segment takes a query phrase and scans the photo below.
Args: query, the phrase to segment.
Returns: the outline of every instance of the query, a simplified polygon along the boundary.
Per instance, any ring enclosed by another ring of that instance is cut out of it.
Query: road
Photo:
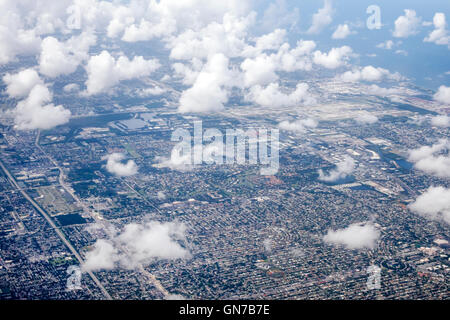
[[[13,176],[0,160],[0,166],[3,171],[7,176],[11,182],[21,193],[25,198],[45,219],[48,223],[55,231],[59,237],[63,242],[72,254],[74,255],[81,265],[85,262],[80,255],[67,239],[64,234],[55,224],[49,215],[33,200],[23,188],[21,188]],[[107,300],[112,300],[112,298],[97,278],[92,272],[89,271],[87,272],[96,285],[98,286]]]
[[[59,171],[59,183],[64,189],[68,193],[69,193],[78,205],[83,208],[84,212],[86,213],[94,219],[98,225],[102,226],[105,230],[109,228],[109,223],[101,218],[99,214],[90,210],[87,204],[82,201],[75,193],[73,189],[68,186],[65,181],[64,171],[53,158],[48,154],[45,151],[39,144],[40,136],[40,131],[39,131],[36,138],[35,142],[35,146],[48,158]],[[150,282],[154,286],[166,297],[170,294],[167,291],[157,279],[155,276],[150,273],[141,265],[137,266],[137,270],[143,274]],[[125,181],[123,182],[134,192],[146,202],[160,212],[159,208],[152,203],[147,199],[140,194],[132,187]],[[128,249],[117,244],[122,251],[128,253]]]

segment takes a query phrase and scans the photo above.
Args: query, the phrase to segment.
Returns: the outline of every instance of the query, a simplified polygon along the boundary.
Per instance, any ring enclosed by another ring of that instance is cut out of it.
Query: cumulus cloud
[[[278,75],[276,73],[276,65],[273,60],[265,54],[263,54],[253,59],[248,58],[243,61],[240,68],[244,71],[244,78],[245,86],[249,87],[253,85],[265,85],[275,81],[278,79]]]
[[[417,149],[409,150],[409,161],[413,162],[415,168],[438,177],[450,177],[450,157],[449,153],[450,147],[450,141],[446,139],[440,139],[437,143],[430,146],[423,146]]]
[[[327,175],[320,168],[319,173],[319,179],[320,181],[329,182],[335,182],[337,181],[345,178],[353,172],[355,168],[355,163],[354,159],[348,156],[345,156],[343,161],[339,162],[336,166],[336,168],[330,171]]]
[[[88,57],[89,48],[96,43],[96,36],[90,33],[83,33],[78,36],[74,36],[65,42],[61,42],[57,39],[53,37],[46,37],[41,44],[41,51],[39,59],[39,69],[40,73],[52,78],[73,73],[81,62]]]
[[[166,196],[164,192],[160,191],[159,192],[158,190],[157,195],[158,200],[165,200],[166,198]]]
[[[118,258],[118,251],[110,241],[102,239],[98,239],[94,244],[91,250],[86,255],[86,259],[84,264],[83,269],[87,271],[95,271],[104,269],[108,270],[113,269]]]
[[[270,55],[271,59],[275,65],[275,69],[280,71],[291,72],[299,70],[309,71],[312,69],[312,65],[311,52],[315,49],[316,45],[315,41],[305,40],[301,40],[297,42],[296,47],[291,49],[288,43],[284,43],[279,49],[276,53]]]
[[[144,88],[137,91],[137,93],[140,97],[144,97],[155,96],[160,95],[166,92],[166,89],[162,88],[158,86],[153,86],[155,87]]]
[[[125,155],[121,153],[113,153],[104,157],[103,160],[107,160],[106,167],[107,171],[120,177],[136,175],[138,169],[136,164],[132,159],[125,163],[120,162],[125,158]]]
[[[433,96],[434,100],[444,104],[450,104],[450,87],[447,87],[443,85],[439,87],[439,88],[435,95]]]
[[[244,15],[249,11],[249,5],[248,1],[242,1],[234,0],[215,3],[205,0],[190,0],[188,1],[150,1],[144,6],[138,2],[133,2],[128,6],[121,5],[116,7],[112,10],[111,16],[107,30],[108,37],[118,37],[122,35],[121,39],[128,42],[145,41],[155,38],[161,38],[168,40],[173,37],[177,31],[191,29],[195,31],[199,31],[207,25],[220,20],[225,15],[237,17]]]
[[[107,51],[103,50],[99,55],[91,56],[86,67],[88,78],[86,82],[86,94],[89,95],[97,94],[105,91],[114,86],[123,80],[127,80],[149,76],[154,71],[160,67],[160,65],[157,59],[146,60],[141,56],[135,56],[132,61],[125,56],[121,56],[116,59]]]
[[[38,84],[43,85],[43,81],[40,78],[37,72],[33,69],[29,68],[21,71],[15,74],[11,74],[7,73],[3,78],[3,80],[7,86],[6,92],[10,97],[19,98],[27,96],[34,87]]]
[[[35,30],[24,24],[23,13],[19,8],[20,8],[15,1],[0,1],[0,65],[15,61],[17,56],[22,55],[34,54],[38,52],[40,43],[40,39]],[[25,7],[33,5],[31,3],[24,5]]]
[[[296,120],[291,122],[286,120],[279,123],[278,127],[282,130],[297,132],[302,133],[306,132],[307,128],[316,128],[318,124],[317,121],[311,118],[306,118],[308,119],[302,119]]]
[[[408,56],[408,52],[406,50],[402,50],[400,49],[398,50],[397,51],[396,49],[395,54],[406,56]]]
[[[244,82],[244,87],[250,87],[254,85],[267,85],[274,82],[278,79],[277,71],[294,72],[292,71],[303,70],[308,71],[312,69],[312,65],[311,52],[315,49],[316,45],[314,41],[309,41],[301,40],[297,42],[296,47],[292,48],[288,43],[283,43],[276,52],[269,54],[259,52],[258,44],[254,47],[247,47],[242,54],[248,57],[241,63],[240,67],[243,72]],[[272,40],[264,40],[268,42]],[[268,46],[267,42],[264,46]],[[260,48],[264,47],[260,44]]]
[[[214,56],[210,57],[207,63],[199,73],[192,87],[184,91],[183,92],[180,98],[178,111],[182,113],[193,112],[212,112],[221,110],[224,108],[224,104],[228,101],[228,89],[231,85],[233,80],[233,72],[228,68],[229,62],[228,58],[221,54],[215,54]]]
[[[194,163],[194,159],[201,159],[204,161],[207,159],[211,159],[214,153],[217,154],[223,154],[224,147],[223,143],[219,141],[218,143],[213,143],[206,145],[196,145],[191,149],[189,151],[181,150],[177,148],[172,149],[170,158],[166,158],[162,157],[157,158],[160,167],[164,167],[169,168],[173,170],[184,171],[189,171],[193,169],[195,165]]]
[[[275,27],[282,27],[286,26],[289,30],[293,30],[296,26],[300,18],[300,13],[298,8],[290,8],[287,4],[286,0],[275,0],[274,2],[270,3],[269,7],[265,10],[261,22],[262,27],[265,31],[269,29],[271,30]]]
[[[355,121],[361,124],[373,124],[377,122],[378,122],[378,117],[369,113],[365,113],[358,115],[355,119]]]
[[[132,269],[152,263],[157,260],[171,260],[188,258],[190,254],[188,250],[179,243],[186,242],[185,235],[186,226],[182,223],[172,222],[161,223],[161,222],[152,221],[141,224],[133,223],[125,225],[122,232],[114,231],[109,240],[99,239],[93,244],[93,249],[86,254],[85,262],[82,267],[84,271],[95,271],[105,269],[112,269],[117,268]]]
[[[431,186],[426,192],[421,195],[412,203],[408,205],[409,209],[413,212],[428,219],[435,220],[440,220],[444,221],[448,224],[450,224],[450,189],[442,187],[437,187]]]
[[[249,92],[246,96],[246,99],[253,102],[265,107],[279,107],[301,105],[299,104],[307,105],[314,104],[316,101],[314,97],[308,92],[309,86],[305,83],[301,83],[297,84],[296,88],[293,92],[289,93],[285,93],[280,90],[278,83],[271,83],[265,88],[258,85],[251,87]]]
[[[25,100],[19,101],[14,111],[15,117],[15,128],[19,130],[26,130],[41,129],[46,130],[68,122],[71,115],[71,112],[60,105],[56,106],[54,104],[50,103],[52,99],[52,95],[46,86],[37,83],[30,92],[28,96]]]
[[[15,60],[17,55],[24,54],[31,54],[35,53],[39,50],[40,38],[35,35],[34,31],[30,30],[16,30],[14,35],[7,26],[0,26],[0,43],[2,43],[2,46],[0,46],[0,64],[5,64]]]
[[[63,91],[67,93],[76,92],[80,90],[79,85],[74,83],[69,83],[71,84],[68,84],[63,87]]]
[[[376,81],[380,81],[384,79],[397,80],[397,81],[402,79],[401,75],[397,73],[392,74],[387,69],[372,67],[374,66],[367,66],[363,68],[355,68],[351,71],[348,71],[338,76],[339,79],[346,82],[368,81],[371,82]]]
[[[226,149],[224,143],[219,139],[207,144],[194,145],[193,148],[189,148],[184,149],[178,146],[173,148],[171,152],[170,158],[161,157],[157,157],[156,161],[159,161],[158,166],[164,168],[169,168],[173,170],[184,171],[190,171],[198,164],[193,161],[196,159],[201,159],[199,164],[202,163],[208,164],[221,163],[224,155],[230,157],[234,157],[234,149],[230,150]]]
[[[323,238],[324,242],[333,244],[338,245],[342,245],[350,249],[358,249],[367,248],[371,249],[375,247],[379,238],[380,234],[379,230],[370,222],[362,223],[350,224],[347,228],[335,230],[328,230],[328,232]]]
[[[263,35],[254,39],[255,45],[248,45],[245,47],[240,55],[247,57],[254,57],[259,55],[267,50],[275,50],[280,48],[284,41],[286,37],[286,30],[282,29],[275,29],[273,32]]]
[[[115,38],[119,36],[126,28],[130,26],[135,22],[135,18],[133,10],[131,8],[121,5],[119,5],[112,10],[111,15],[111,19],[108,24],[106,30],[107,36],[111,38]]]
[[[313,60],[315,64],[317,64],[329,69],[335,69],[345,64],[345,63],[353,53],[353,51],[349,46],[345,46],[338,48],[333,48],[327,53],[323,53],[319,50],[314,52]]]
[[[133,24],[126,27],[122,37],[122,41],[129,42],[148,41],[154,38],[173,33],[176,29],[176,21],[170,18],[163,18],[159,21],[155,23],[142,18],[138,24]],[[114,24],[110,24],[109,27],[110,34],[112,33],[111,31]]]
[[[386,88],[380,87],[376,85],[372,85],[368,87],[367,92],[369,94],[380,96],[387,96],[401,93],[401,90],[400,90],[396,88]]]
[[[221,53],[230,58],[240,56],[247,44],[245,40],[248,26],[253,23],[255,16],[254,12],[246,17],[238,17],[228,14],[224,15],[222,23],[214,22],[199,30],[188,29],[177,36],[171,39],[168,45],[171,49],[170,55],[170,59],[189,60],[195,58],[205,59],[212,55]]]
[[[381,43],[376,46],[378,48],[389,50],[390,50],[394,47],[395,43],[391,40],[387,40],[387,41]]]
[[[431,123],[433,126],[442,127],[447,128],[445,127],[450,127],[450,117],[446,115],[441,115],[431,118]]]
[[[324,7],[318,10],[318,12],[313,15],[311,27],[308,29],[307,33],[311,34],[315,34],[319,33],[327,26],[332,22],[332,18],[333,10],[332,4],[330,0],[325,0],[324,3]]]
[[[332,39],[344,39],[349,36],[349,35],[353,33],[351,32],[349,27],[348,24],[340,24],[332,35]]]
[[[189,65],[182,63],[176,63],[172,64],[173,74],[175,78],[181,78],[184,85],[193,85],[197,78],[200,72],[204,66],[203,62],[199,59],[198,58],[194,58],[190,61],[190,65]]]
[[[188,171],[192,170],[194,166],[193,161],[193,154],[189,152],[190,153],[183,153],[175,148],[172,149],[170,158],[159,157],[155,160],[159,161],[159,166],[163,168],[168,168],[173,170],[184,171]],[[202,146],[195,145],[193,149],[194,154],[202,152]]]
[[[412,35],[416,35],[421,24],[421,18],[417,16],[415,11],[410,9],[405,9],[404,11],[405,15],[398,17],[395,22],[395,29],[393,32],[394,37],[402,38],[406,38]]]
[[[446,17],[444,13],[436,13],[434,16],[433,20],[433,24],[435,28],[424,40],[426,42],[430,42],[434,43],[438,45],[446,45],[450,48],[450,36],[448,33],[446,21]]]

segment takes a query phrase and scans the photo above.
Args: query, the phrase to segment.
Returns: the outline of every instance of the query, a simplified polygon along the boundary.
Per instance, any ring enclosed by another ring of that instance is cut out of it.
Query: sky
[[[308,84],[300,81],[323,75],[322,81],[337,80],[373,84],[370,93],[385,96],[393,92],[391,87],[404,81],[432,90],[440,103],[450,104],[450,60],[449,1],[420,1],[311,0],[297,1],[279,0],[267,1],[245,0],[216,1],[198,0],[134,0],[126,1],[64,0],[56,2],[48,0],[2,0],[0,4],[0,69],[2,81],[0,87],[2,96],[18,100],[15,109],[7,111],[13,115],[16,130],[47,129],[66,123],[71,116],[70,107],[59,104],[58,93],[73,94],[73,98],[94,98],[101,95],[117,96],[120,84],[129,81],[138,81],[145,87],[131,93],[142,98],[165,93],[164,85],[181,87],[178,105],[179,113],[206,113],[224,110],[237,91],[240,100],[262,106],[288,106],[314,104],[320,100],[311,94]],[[298,80],[297,84],[289,87],[285,85],[285,79]]]
[[[448,24],[450,12],[450,2],[443,0],[433,0],[429,1],[413,0],[378,1],[370,0],[339,0],[331,1],[333,10],[332,22],[319,33],[309,37],[306,33],[312,22],[312,17],[323,5],[323,1],[311,0],[303,0],[299,1],[279,1],[286,4],[287,12],[291,12],[297,8],[299,12],[295,28],[291,30],[290,39],[295,42],[298,38],[311,39],[318,42],[321,48],[330,48],[337,45],[345,44],[350,46],[361,55],[360,64],[371,64],[397,71],[413,80],[417,85],[434,90],[444,83],[450,84],[450,74],[445,75],[450,69],[450,63],[448,47],[422,41],[433,27],[427,26],[421,26],[416,34],[403,38],[396,38],[391,34],[395,29],[395,20],[404,13],[405,8],[415,10],[418,16],[422,18],[422,22],[432,22],[435,12],[441,12],[446,15]],[[369,30],[366,26],[366,22],[370,14],[366,14],[366,9],[372,5],[380,6],[382,28]],[[356,33],[351,35],[344,39],[335,40],[330,39],[338,24],[348,24]],[[393,49],[387,50],[375,47],[381,43],[390,40],[403,43],[394,45]],[[270,4],[270,0],[258,5],[258,12],[263,13]],[[406,60],[402,53],[396,53],[397,50],[404,50],[408,55]],[[373,53],[377,57],[370,57]]]

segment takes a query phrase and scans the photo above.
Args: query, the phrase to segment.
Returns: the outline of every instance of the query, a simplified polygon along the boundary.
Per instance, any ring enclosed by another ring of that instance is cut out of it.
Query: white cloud
[[[441,115],[431,118],[431,123],[433,126],[442,127],[447,128],[445,127],[450,127],[450,117],[446,115]]]
[[[373,124],[377,122],[378,122],[378,117],[369,113],[365,113],[358,115],[355,119],[355,121],[361,124]]]
[[[354,159],[348,156],[345,156],[343,161],[339,162],[336,166],[336,168],[330,171],[327,176],[320,168],[319,173],[319,180],[327,182],[335,182],[337,181],[345,178],[353,172],[355,168],[355,163]]]
[[[348,25],[346,24],[340,24],[332,35],[332,39],[344,39],[351,34],[352,34]]]
[[[402,79],[401,75],[397,73],[392,74],[387,69],[372,67],[374,66],[367,66],[363,68],[355,68],[351,71],[348,71],[338,76],[339,79],[346,82],[369,81],[379,81],[385,78],[398,81]]]
[[[449,224],[450,224],[450,189],[442,187],[435,187],[431,186],[426,192],[421,195],[412,203],[408,206],[410,210],[428,219],[435,220],[442,220]]]
[[[161,38],[168,40],[175,35],[176,31],[191,29],[195,31],[199,31],[207,25],[220,20],[225,15],[238,17],[247,13],[249,8],[249,2],[234,0],[217,3],[205,0],[169,1],[148,1],[144,4],[134,0],[129,6],[119,6],[112,10],[112,15],[107,30],[109,37],[119,37],[122,33],[122,40],[127,42],[146,41],[155,38]]]
[[[132,25],[135,21],[134,13],[132,9],[123,5],[119,5],[113,9],[111,15],[111,19],[106,29],[107,36],[111,38],[115,38],[119,36],[128,26]]]
[[[416,16],[416,11],[409,9],[404,9],[405,15],[398,17],[395,23],[395,29],[393,33],[394,37],[402,38],[406,38],[410,36],[418,33],[418,29],[421,24],[421,18]]]
[[[350,249],[358,249],[367,248],[371,249],[375,247],[379,238],[380,233],[374,225],[369,222],[362,224],[358,223],[349,225],[346,229],[328,230],[328,232],[323,238],[324,242],[333,244],[338,245],[342,245]]]
[[[233,73],[228,67],[229,62],[227,57],[222,54],[216,54],[211,57],[198,75],[192,87],[182,93],[180,98],[178,111],[182,113],[193,112],[212,112],[222,110],[225,104],[228,100],[228,92],[227,88],[233,83]]]
[[[120,153],[113,153],[102,158],[107,161],[106,167],[107,171],[120,177],[129,176],[135,175],[138,171],[138,168],[136,164],[133,160],[128,160],[127,164],[121,162],[125,157],[125,155]]]
[[[308,92],[309,86],[305,83],[298,83],[295,90],[290,93],[285,93],[280,90],[278,83],[271,83],[266,87],[264,88],[258,85],[251,87],[249,92],[246,96],[246,99],[253,102],[265,107],[275,107],[294,106],[302,104],[307,105],[314,104],[316,101],[314,97]]]
[[[175,148],[172,149],[170,158],[159,157],[155,160],[159,161],[159,166],[163,168],[168,168],[173,170],[184,171],[188,171],[192,170],[194,166],[193,163],[193,154],[201,154],[203,146],[196,145],[193,149],[193,153],[183,153]]]
[[[391,40],[388,40],[384,42],[377,45],[376,47],[379,48],[383,49],[390,50],[394,47],[395,43]]]
[[[53,37],[48,37],[43,40],[41,44],[41,51],[39,59],[39,69],[40,73],[52,78],[73,73],[81,62],[88,57],[89,48],[96,43],[96,36],[89,33],[83,33],[78,36],[74,36],[65,42],[61,42]]]
[[[48,88],[41,84],[36,84],[30,92],[26,99],[19,102],[18,103],[14,111],[15,117],[15,128],[19,130],[26,130],[41,129],[46,130],[68,122],[71,115],[71,112],[60,105],[56,106],[52,103],[48,104],[52,99],[52,95],[48,89]]]
[[[318,10],[318,12],[313,15],[311,28],[308,29],[307,33],[311,34],[315,34],[319,33],[328,25],[332,22],[332,17],[333,11],[332,4],[330,0],[325,0],[324,3],[324,7]]]
[[[271,30],[275,27],[283,27],[285,26],[289,28],[289,30],[293,30],[296,26],[300,18],[300,13],[298,8],[289,8],[287,4],[286,0],[275,0],[274,2],[270,3],[269,7],[265,10],[261,22],[262,28],[265,30]]]
[[[171,48],[170,59],[188,60],[195,58],[205,59],[215,54],[221,53],[228,57],[235,57],[240,56],[244,49],[247,45],[245,39],[247,32],[248,26],[252,24],[256,15],[253,13],[248,16],[240,18],[227,14],[224,15],[222,23],[213,22],[201,29],[196,31],[189,29],[169,40],[168,46]]]
[[[86,82],[86,94],[91,95],[106,91],[123,80],[127,80],[149,76],[154,71],[160,67],[160,65],[157,59],[146,60],[141,56],[135,56],[131,61],[125,56],[120,56],[117,60],[109,54],[109,52],[104,50],[99,55],[91,56],[87,65],[86,70],[88,74],[88,78]]]
[[[166,196],[164,192],[160,191],[158,191],[157,194],[157,198],[160,200],[165,200],[166,198]]]
[[[296,120],[291,122],[286,120],[279,123],[278,127],[282,130],[297,132],[302,133],[306,132],[307,128],[316,128],[318,124],[317,121],[311,118],[306,118],[308,119],[302,119]]]
[[[172,64],[172,68],[174,72],[174,77],[177,78],[182,78],[182,83],[185,85],[193,85],[204,65],[203,64],[201,60],[197,58],[193,58],[190,62],[190,66],[187,65],[183,63],[176,63]]]
[[[344,46],[339,48],[333,48],[327,53],[323,53],[319,50],[314,52],[314,63],[322,66],[329,69],[334,69],[339,67],[345,64],[345,63],[353,53],[352,49],[348,46]]]
[[[113,269],[118,258],[118,251],[111,242],[103,239],[100,239],[95,242],[91,251],[87,252],[85,262],[83,265],[83,270],[88,271],[95,271],[104,269],[109,270]]]
[[[376,85],[372,85],[368,87],[367,93],[369,94],[381,96],[387,96],[401,93],[401,90],[400,90],[396,88],[386,88],[380,87]]]
[[[132,269],[149,264],[157,260],[171,260],[188,258],[190,254],[188,250],[180,245],[180,241],[185,242],[185,225],[177,222],[170,222],[162,223],[153,221],[141,224],[133,223],[125,225],[122,232],[114,232],[109,240],[98,239],[93,247],[94,249],[86,254],[86,260],[83,266],[83,271],[93,271],[118,268]]]
[[[436,13],[433,18],[433,22],[435,29],[423,40],[426,42],[432,42],[438,45],[448,45],[450,50],[450,36],[448,33],[446,21],[446,17],[444,13]]]
[[[450,150],[450,142],[446,139],[440,139],[439,142],[431,146],[425,146],[409,151],[409,161],[414,162],[414,167],[427,173],[434,175],[438,177],[450,177],[450,155],[448,154]]]
[[[444,104],[450,104],[450,87],[447,87],[443,85],[441,86],[440,86],[437,93],[433,96],[434,100]]]
[[[166,42],[170,42],[178,31],[191,29],[196,32],[208,25],[219,21],[225,16],[239,18],[249,14],[250,1],[234,0],[218,2],[213,2],[206,0],[197,0],[175,1],[170,0],[154,1],[144,1],[138,0],[128,1],[70,0],[61,0],[56,2],[51,0],[27,1],[3,0],[0,5],[0,64],[11,62],[19,55],[38,53],[40,45],[40,35],[50,34],[54,36],[61,33],[65,35],[80,30],[84,32],[88,31],[98,34],[106,33],[108,37],[117,38],[131,42],[149,40],[156,37],[162,38]],[[224,27],[234,28],[230,22],[225,20]]]
[[[160,157],[156,157],[159,162],[158,166],[164,168],[169,168],[173,170],[182,171],[190,171],[197,165],[194,163],[194,159],[202,159],[202,163],[215,163],[215,161],[220,161],[220,157],[227,154],[225,152],[230,152],[229,156],[232,156],[231,150],[226,150],[224,143],[221,141],[215,141],[205,145],[196,145],[190,150],[184,150],[177,148],[172,149],[170,158]]]
[[[240,55],[247,57],[254,57],[259,55],[267,50],[274,50],[279,49],[285,40],[286,36],[286,30],[282,29],[275,29],[272,33],[265,34],[255,39],[254,38],[255,45],[253,46],[248,45],[245,47]]]
[[[150,40],[154,38],[173,33],[176,29],[176,22],[172,19],[162,19],[157,23],[153,23],[143,18],[139,24],[133,24],[127,27],[126,28],[122,37],[122,41],[129,42],[146,41]]]
[[[15,74],[11,74],[7,73],[3,78],[3,80],[7,86],[6,93],[11,97],[18,98],[27,96],[35,85],[40,84],[42,85],[43,83],[38,74],[34,69],[29,68],[21,71]]]
[[[153,86],[155,87],[144,88],[137,91],[137,93],[140,97],[144,97],[155,96],[160,95],[166,92],[166,89],[162,88],[158,86]]]
[[[299,70],[309,71],[312,69],[312,65],[311,52],[315,49],[316,45],[314,41],[305,40],[301,40],[297,42],[296,47],[291,49],[288,43],[284,43],[279,49],[276,53],[270,55],[270,58],[275,65],[275,69],[280,71],[291,72]]]
[[[128,252],[128,258],[125,264],[129,267],[133,267],[138,264],[145,264],[157,259],[174,260],[172,259],[187,258],[189,254],[188,250],[180,245],[178,241],[184,241],[186,228],[184,224],[172,222],[166,223],[150,222],[142,225],[132,223],[125,226],[124,231],[116,238],[120,244],[126,247]]]
[[[254,57],[249,57],[242,62],[240,66],[243,71],[244,77],[244,86],[248,87],[256,85],[267,85],[277,80],[278,78],[276,71],[292,72],[298,70],[303,70],[308,71],[312,69],[312,65],[311,52],[315,49],[316,45],[314,41],[307,41],[301,40],[297,42],[296,47],[291,49],[289,44],[285,43],[280,46],[278,51],[269,55],[265,53],[260,53],[262,47],[267,47],[267,42],[265,46],[260,45],[258,50],[258,45],[255,47],[247,47],[242,54],[245,56],[252,56]]]
[[[19,14],[13,12],[9,6],[8,8],[8,3],[0,3],[0,65],[15,61],[18,55],[25,55],[37,53],[39,49],[40,41],[39,37],[33,29],[24,29],[23,23]]]
[[[397,51],[396,49],[395,54],[406,56],[408,56],[408,52],[406,50],[402,50],[400,49],[398,50]]]
[[[265,85],[277,80],[278,76],[275,71],[276,71],[276,65],[273,60],[268,56],[266,54],[262,54],[254,59],[246,59],[241,63],[241,68],[244,72],[244,82],[247,87],[254,85]]]
[[[67,93],[76,92],[80,90],[78,89],[80,89],[78,84],[74,83],[69,83],[71,84],[68,84],[63,87],[63,91]]]

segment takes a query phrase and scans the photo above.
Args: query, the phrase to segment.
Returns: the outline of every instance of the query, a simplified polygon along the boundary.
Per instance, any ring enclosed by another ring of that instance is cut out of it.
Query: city
[[[285,94],[274,86],[262,88],[246,70],[248,63],[230,60],[230,70],[222,71],[220,55],[208,56],[191,81],[185,68],[195,68],[195,57],[191,66],[171,66],[158,45],[150,56],[158,57],[160,66],[151,72],[151,79],[139,80],[124,76],[115,82],[104,70],[102,81],[112,82],[103,88],[91,73],[92,59],[104,57],[105,42],[87,45],[86,71],[80,67],[56,77],[45,71],[41,60],[40,72],[52,81],[53,98],[38,97],[39,90],[48,90],[41,79],[25,94],[13,93],[17,72],[22,69],[33,70],[34,58],[22,58],[0,66],[2,77],[0,127],[0,299],[103,300],[159,300],[163,299],[224,300],[422,299],[449,300],[450,146],[450,99],[440,99],[435,92],[393,73],[374,84],[362,81],[348,81],[348,77],[358,77],[356,69],[329,78],[329,68],[312,72],[297,85],[299,70],[283,76],[282,83],[294,93]],[[279,149],[271,148],[271,157],[277,153],[279,163],[275,171],[262,174],[265,163],[248,161],[252,136],[240,141],[245,161],[226,161],[225,140],[215,144],[212,153],[222,161],[206,163],[209,139],[200,140],[200,161],[192,163],[189,139],[189,161],[175,157],[174,148],[179,142],[171,138],[178,128],[195,136],[195,125],[201,122],[204,130],[214,129],[225,134],[229,129],[256,133],[254,137],[260,144],[263,130],[279,132]],[[215,94],[215,86],[229,91],[224,108],[215,105],[222,95],[204,112],[193,108],[193,102]],[[27,108],[35,102],[44,110],[52,98],[54,110],[36,120]],[[242,79],[229,75],[235,83],[229,84],[213,72],[234,73],[238,67],[245,71]],[[116,59],[117,66],[146,69],[145,61]],[[201,97],[194,97],[199,80],[204,75],[210,82]],[[273,55],[290,52],[280,45],[271,48]],[[71,113],[64,121],[55,118],[65,112],[58,106],[64,106]],[[166,74],[184,73],[183,78],[164,79]],[[243,95],[231,93],[240,86],[248,91]],[[367,285],[374,276],[380,277],[373,287]],[[86,92],[80,92],[87,71]],[[100,93],[109,86],[118,91]],[[294,50],[310,50],[299,44]],[[40,124],[46,118],[55,124]],[[172,49],[171,56],[182,53]],[[275,102],[265,103],[270,96]],[[144,94],[145,87],[153,92]]]

